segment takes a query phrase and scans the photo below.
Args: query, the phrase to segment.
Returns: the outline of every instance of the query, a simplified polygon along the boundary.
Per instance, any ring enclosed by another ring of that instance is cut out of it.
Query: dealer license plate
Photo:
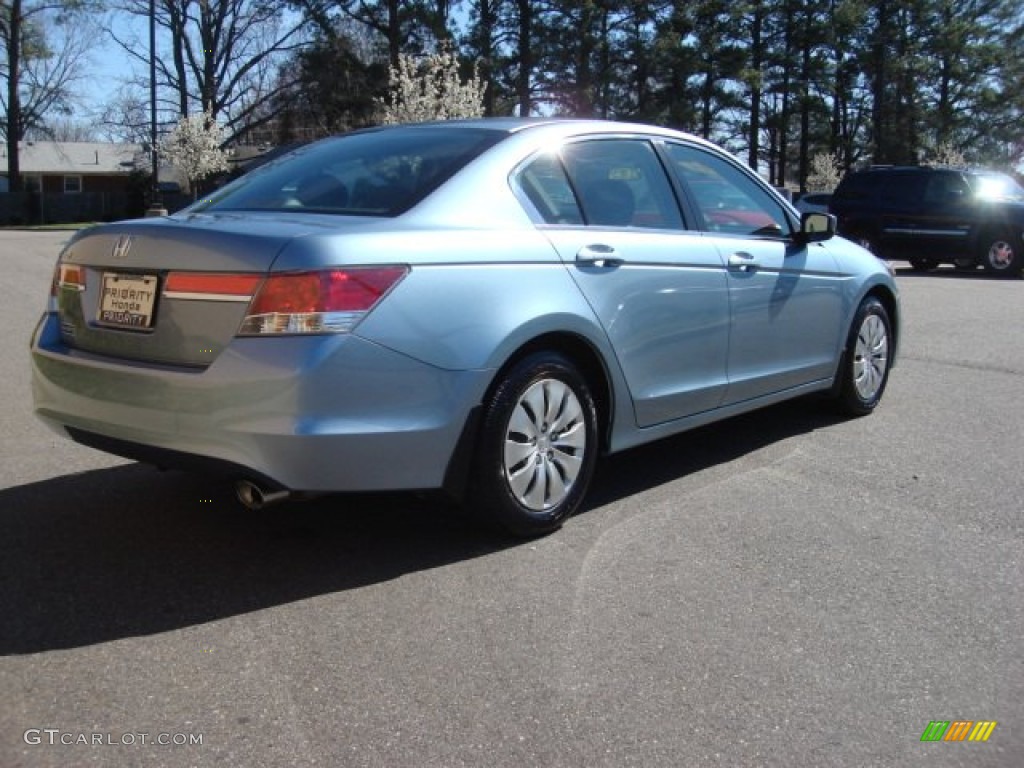
[[[151,327],[158,284],[158,278],[153,275],[140,275],[109,273],[103,273],[102,289],[97,320],[104,325],[123,328],[143,330]]]

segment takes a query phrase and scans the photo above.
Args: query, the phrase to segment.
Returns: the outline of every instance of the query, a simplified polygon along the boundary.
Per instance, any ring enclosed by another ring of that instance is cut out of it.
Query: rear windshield
[[[190,209],[194,211],[287,211],[327,213],[345,215],[395,216],[415,205],[473,159],[506,136],[504,132],[488,129],[441,126],[402,126],[395,128],[372,130],[324,140],[300,149],[241,177]]]

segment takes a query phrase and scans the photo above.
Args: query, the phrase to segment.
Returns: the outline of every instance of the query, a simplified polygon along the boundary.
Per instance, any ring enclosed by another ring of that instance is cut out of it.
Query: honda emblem
[[[122,259],[128,256],[132,243],[132,237],[129,235],[120,235],[112,248],[112,258],[117,259]]]

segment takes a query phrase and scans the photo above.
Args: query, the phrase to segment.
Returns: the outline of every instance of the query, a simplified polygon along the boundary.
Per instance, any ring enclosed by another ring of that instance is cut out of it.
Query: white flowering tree
[[[228,153],[220,147],[224,139],[221,127],[209,112],[194,114],[183,118],[177,123],[173,130],[160,141],[158,149],[159,156],[166,162],[176,168],[186,179],[195,199],[198,193],[197,186],[198,182],[212,174],[228,170]]]
[[[437,53],[419,58],[407,55],[400,55],[396,66],[389,67],[389,95],[379,102],[381,109],[381,123],[388,124],[480,117],[484,113],[483,100],[486,84],[479,78],[475,64],[472,76],[464,82],[460,77],[458,60],[452,51],[446,48]]]
[[[927,156],[923,164],[939,167],[964,167],[967,165],[965,157],[950,141],[945,141],[938,144],[928,157]]]
[[[837,186],[841,178],[841,167],[837,153],[818,153],[811,158],[810,169],[807,180],[807,186],[810,191],[817,192],[832,192]]]

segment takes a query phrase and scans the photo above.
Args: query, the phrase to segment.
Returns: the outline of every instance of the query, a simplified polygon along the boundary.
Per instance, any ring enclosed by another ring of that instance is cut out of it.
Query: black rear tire
[[[467,504],[482,521],[521,538],[536,537],[557,530],[579,507],[590,485],[598,451],[597,409],[587,382],[570,360],[558,353],[546,351],[529,354],[506,371],[483,405],[483,414],[473,477]]]

